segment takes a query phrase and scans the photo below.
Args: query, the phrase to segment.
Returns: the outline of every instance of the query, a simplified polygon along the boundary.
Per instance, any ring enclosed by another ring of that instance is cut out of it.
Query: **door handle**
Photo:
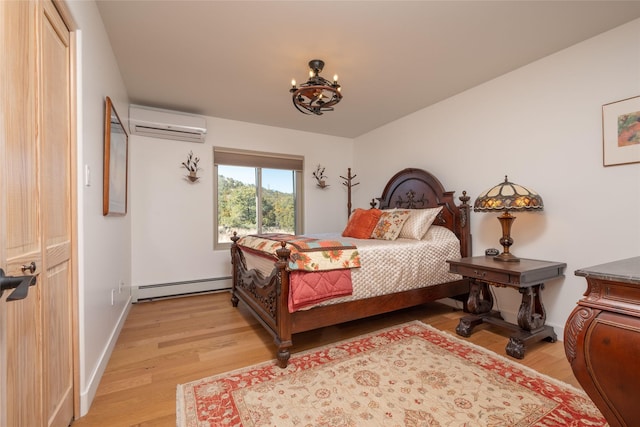
[[[36,276],[6,276],[4,270],[0,268],[0,297],[5,290],[14,289],[12,293],[7,297],[7,301],[13,301],[23,299],[27,297],[29,287],[36,284]]]
[[[36,266],[35,262],[31,261],[28,265],[23,265],[21,266],[21,270],[24,274],[27,270],[28,271],[32,274],[36,271]]]

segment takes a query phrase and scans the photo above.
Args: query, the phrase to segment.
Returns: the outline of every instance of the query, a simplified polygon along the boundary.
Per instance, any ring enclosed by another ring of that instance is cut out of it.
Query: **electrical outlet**
[[[116,291],[117,290],[113,289],[111,291],[111,305],[114,306],[115,304],[115,295]]]
[[[118,289],[118,293],[122,293],[123,288],[124,290],[125,284],[123,280],[122,280],[119,281]]]

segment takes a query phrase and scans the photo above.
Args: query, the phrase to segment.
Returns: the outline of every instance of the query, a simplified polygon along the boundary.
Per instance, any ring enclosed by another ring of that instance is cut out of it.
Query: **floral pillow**
[[[382,214],[382,211],[378,209],[366,209],[357,208],[351,215],[347,224],[342,234],[343,237],[349,237],[363,239],[367,239],[371,238],[372,233],[377,224],[379,219]]]
[[[398,237],[403,226],[411,214],[409,210],[395,210],[383,210],[379,220],[371,235],[372,238],[380,240],[394,240]]]
[[[442,206],[436,208],[418,209],[411,209],[409,217],[404,224],[398,236],[400,238],[405,238],[417,240],[421,240],[427,232],[429,228],[435,220],[442,209]]]

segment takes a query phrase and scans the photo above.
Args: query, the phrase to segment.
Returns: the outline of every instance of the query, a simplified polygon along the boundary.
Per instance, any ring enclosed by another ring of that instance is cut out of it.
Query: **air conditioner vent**
[[[131,104],[129,108],[129,129],[131,134],[152,137],[182,141],[204,143],[207,130],[205,118],[200,116],[185,113],[142,106]]]

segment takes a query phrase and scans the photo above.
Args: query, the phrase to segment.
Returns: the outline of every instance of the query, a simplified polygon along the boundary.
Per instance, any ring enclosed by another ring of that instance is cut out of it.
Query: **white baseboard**
[[[91,377],[87,383],[87,387],[80,392],[80,417],[85,416],[88,412],[95,396],[100,382],[117,341],[119,335],[123,327],[131,307],[131,297],[126,302],[120,315],[118,321],[109,338],[108,344],[105,348],[99,359],[99,362]]]
[[[135,286],[132,287],[132,296],[133,302],[160,298],[164,298],[192,294],[230,289],[232,285],[232,277],[221,277],[219,278],[213,278],[187,281]]]

